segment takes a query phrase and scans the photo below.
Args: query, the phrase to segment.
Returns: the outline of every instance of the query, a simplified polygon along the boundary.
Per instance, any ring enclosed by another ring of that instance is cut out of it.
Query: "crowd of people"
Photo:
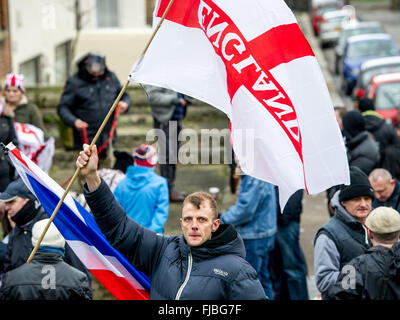
[[[201,191],[188,195],[175,189],[179,143],[177,139],[192,98],[173,91],[152,86],[145,87],[155,127],[164,133],[157,149],[146,143],[133,147],[131,152],[115,151],[111,158],[109,143],[116,139],[116,113],[110,119],[93,148],[88,148],[109,109],[120,92],[121,86],[115,74],[107,68],[104,55],[92,51],[77,61],[77,72],[68,78],[57,109],[61,120],[73,129],[74,148],[80,152],[75,164],[80,168],[83,196],[99,227],[110,243],[128,259],[134,267],[151,277],[150,299],[310,300],[307,283],[309,271],[299,240],[304,190],[295,191],[283,209],[279,206],[279,192],[276,186],[242,173],[238,159],[234,158],[229,177],[231,192],[235,194],[234,204],[224,212],[220,212],[214,195]],[[333,186],[327,192],[327,211],[320,214],[329,214],[331,219],[316,232],[314,244],[314,268],[316,284],[322,299],[399,299],[400,295],[400,253],[398,243],[400,232],[400,178],[399,161],[400,138],[395,128],[374,111],[373,101],[365,98],[358,102],[355,110],[348,111],[341,106],[334,109],[344,139],[350,168],[350,185]],[[0,149],[0,214],[2,222],[3,239],[0,245],[0,299],[92,299],[92,277],[52,223],[31,264],[25,263],[49,218],[40,203],[17,176],[4,151]],[[6,77],[0,102],[0,140],[5,144],[12,142],[38,164],[39,155],[49,146],[44,142],[48,138],[39,108],[27,100],[23,75],[11,73]],[[165,227],[172,202],[183,204],[179,224],[183,235],[165,235]],[[23,135],[17,131],[21,124],[44,136],[36,145],[36,149],[24,149]],[[129,112],[131,98],[124,92],[117,110],[122,113]]]

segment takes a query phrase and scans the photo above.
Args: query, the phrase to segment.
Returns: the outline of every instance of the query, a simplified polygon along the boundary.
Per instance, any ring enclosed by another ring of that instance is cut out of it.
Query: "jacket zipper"
[[[180,300],[180,295],[181,297],[182,292],[186,285],[189,279],[191,272],[193,259],[192,258],[191,250],[189,250],[188,257],[188,268],[186,276],[184,281],[180,287],[176,295],[175,300]]]

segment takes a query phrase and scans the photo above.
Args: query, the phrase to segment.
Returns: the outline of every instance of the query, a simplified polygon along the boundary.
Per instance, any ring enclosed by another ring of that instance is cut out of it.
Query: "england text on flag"
[[[278,185],[282,209],[292,193],[299,189],[305,189],[312,194],[320,192],[334,185],[349,183],[349,172],[344,143],[334,115],[332,102],[319,65],[294,16],[283,0],[251,0],[247,1],[233,0],[176,0],[146,53],[134,65],[131,72],[131,81],[164,87],[183,93],[203,101],[225,112],[231,123],[233,148],[245,173]],[[154,26],[158,22],[170,0],[159,0],[154,13]],[[251,132],[251,141],[242,137]]]

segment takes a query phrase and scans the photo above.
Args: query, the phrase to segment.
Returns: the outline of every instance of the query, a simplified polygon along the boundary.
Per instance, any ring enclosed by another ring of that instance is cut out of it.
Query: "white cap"
[[[65,248],[65,241],[61,234],[53,223],[51,223],[43,239],[40,244],[40,246],[43,246],[57,248]],[[37,243],[47,224],[50,219],[44,219],[35,223],[32,229],[32,243],[35,247]]]

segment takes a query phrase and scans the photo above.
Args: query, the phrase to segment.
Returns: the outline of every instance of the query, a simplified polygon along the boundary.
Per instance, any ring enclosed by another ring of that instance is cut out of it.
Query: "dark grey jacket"
[[[244,260],[245,252],[243,241],[232,225],[221,225],[212,239],[198,247],[191,247],[186,244],[183,236],[162,236],[141,226],[126,215],[122,208],[115,199],[103,179],[101,184],[97,190],[90,193],[84,185],[84,194],[98,225],[112,246],[126,256],[134,267],[148,275],[151,279],[150,299],[165,300],[181,299],[200,300],[206,299],[208,300],[267,299],[254,269]]]
[[[379,164],[380,156],[378,144],[369,136],[368,132],[364,131],[355,136],[349,140],[346,141],[346,146],[348,149],[348,158],[350,166],[357,166],[367,175]]]
[[[345,269],[343,269],[335,285],[328,290],[327,299],[332,300],[400,300],[400,243],[396,243],[391,249],[383,246],[378,246],[370,248],[365,254],[358,257],[349,262]],[[353,282],[350,281],[353,276]]]
[[[180,101],[176,92],[165,88],[150,85],[146,85],[145,87],[151,109],[151,113],[156,120],[160,122],[168,122],[171,118],[177,105],[180,105]]]
[[[88,300],[92,299],[92,290],[86,274],[71,266],[64,262],[60,253],[51,251],[43,251],[39,248],[31,263],[25,263],[19,267],[6,273],[3,279],[0,294],[0,300]]]

